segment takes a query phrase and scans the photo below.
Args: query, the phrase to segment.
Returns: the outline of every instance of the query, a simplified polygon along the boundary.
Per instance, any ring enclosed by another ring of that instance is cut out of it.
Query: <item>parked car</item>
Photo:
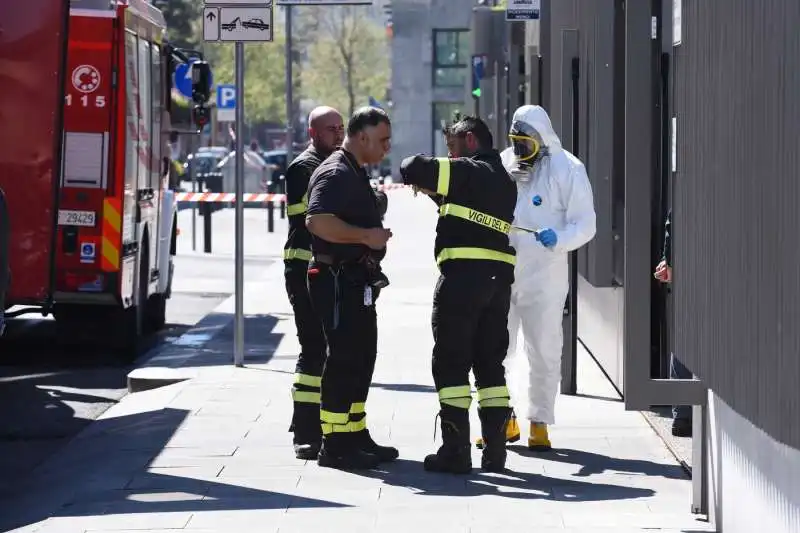
[[[272,174],[273,178],[268,184],[268,192],[276,194],[285,194],[285,185],[284,178],[288,167],[287,158],[287,151],[284,149],[278,149],[261,152],[261,156],[267,164],[272,166],[273,170]],[[300,153],[295,151],[295,154]]]
[[[259,193],[268,192],[269,183],[273,180],[274,170],[274,165],[267,164],[259,153],[247,149],[244,153],[244,188],[243,193]],[[225,192],[235,192],[236,151],[231,151],[217,166],[222,175],[222,184]]]
[[[225,155],[217,151],[200,149],[196,153],[188,155],[186,163],[184,164],[185,174],[185,179],[192,180],[196,180],[198,185],[197,190],[199,191],[206,190],[210,192],[229,192],[223,190],[223,176],[221,171],[218,167],[219,163],[224,159]]]

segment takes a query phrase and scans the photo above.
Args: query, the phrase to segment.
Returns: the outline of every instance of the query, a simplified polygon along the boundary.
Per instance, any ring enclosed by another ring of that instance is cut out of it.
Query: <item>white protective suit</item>
[[[511,244],[516,250],[517,258],[508,324],[510,339],[506,369],[528,366],[527,396],[527,412],[518,413],[532,422],[553,424],[555,403],[561,376],[561,361],[563,338],[562,325],[564,304],[569,290],[568,253],[584,245],[594,237],[596,230],[596,218],[591,187],[585,168],[579,159],[562,147],[545,110],[539,106],[525,105],[516,110],[513,119],[534,127],[548,153],[521,175],[512,147],[504,150],[501,155],[505,167],[517,182],[518,196],[513,225],[536,230],[553,229],[558,237],[554,248],[547,248],[539,242],[534,234],[515,230],[511,232]],[[516,356],[520,326],[524,342],[523,347],[527,362]],[[519,409],[524,402],[516,402]]]

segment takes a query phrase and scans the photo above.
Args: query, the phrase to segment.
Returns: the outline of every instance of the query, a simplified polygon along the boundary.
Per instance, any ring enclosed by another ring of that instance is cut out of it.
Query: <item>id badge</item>
[[[372,287],[368,285],[364,287],[364,306],[372,306],[373,304],[373,298]]]

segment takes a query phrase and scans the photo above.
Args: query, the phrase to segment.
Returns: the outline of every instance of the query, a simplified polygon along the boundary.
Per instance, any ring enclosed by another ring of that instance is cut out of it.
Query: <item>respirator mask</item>
[[[546,152],[546,148],[542,146],[541,137],[535,129],[526,123],[518,121],[513,121],[508,137],[515,157],[514,167],[510,171],[513,178],[522,181],[529,179],[531,170],[536,162],[540,160]]]

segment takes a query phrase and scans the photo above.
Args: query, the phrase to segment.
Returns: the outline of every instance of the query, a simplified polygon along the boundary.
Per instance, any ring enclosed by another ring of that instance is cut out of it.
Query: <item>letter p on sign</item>
[[[236,90],[234,85],[219,85],[217,88],[217,105],[218,109],[236,109]]]

